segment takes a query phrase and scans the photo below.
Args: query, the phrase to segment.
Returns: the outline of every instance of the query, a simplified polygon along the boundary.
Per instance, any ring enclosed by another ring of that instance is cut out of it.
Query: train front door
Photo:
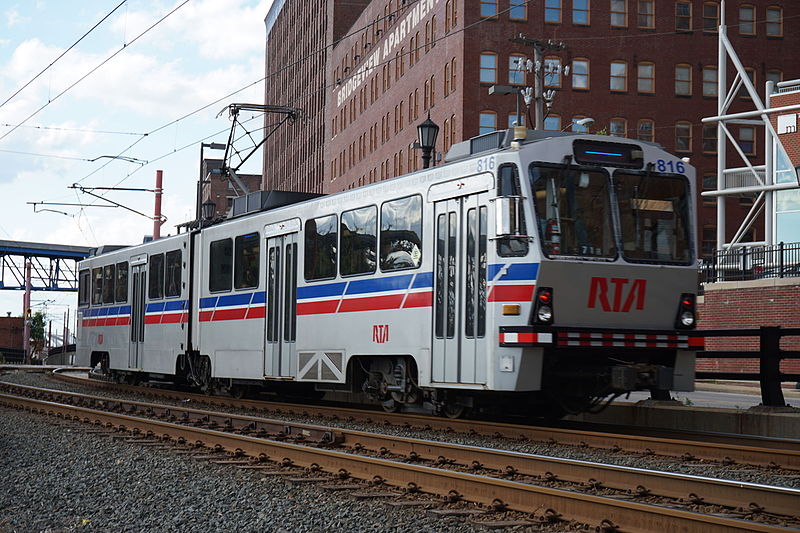
[[[267,238],[267,251],[266,318],[264,375],[270,377],[289,377],[294,375],[295,365],[297,267],[297,232]]]
[[[147,268],[146,262],[141,264],[131,266],[131,307],[129,361],[128,367],[132,369],[137,369],[142,367],[141,361],[144,349],[145,321],[144,321],[146,305],[145,301],[147,282],[146,278]]]
[[[486,327],[488,194],[476,194],[435,202],[434,232],[435,236],[432,365],[432,377],[434,382],[449,383],[486,384]]]

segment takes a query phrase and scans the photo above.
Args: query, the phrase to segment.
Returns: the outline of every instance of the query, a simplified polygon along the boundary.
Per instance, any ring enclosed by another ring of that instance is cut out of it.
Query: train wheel
[[[445,417],[453,419],[460,418],[466,414],[467,410],[465,406],[458,404],[445,404],[442,408],[442,413]]]
[[[382,407],[385,412],[394,413],[400,411],[401,404],[390,398],[389,400],[382,402]]]

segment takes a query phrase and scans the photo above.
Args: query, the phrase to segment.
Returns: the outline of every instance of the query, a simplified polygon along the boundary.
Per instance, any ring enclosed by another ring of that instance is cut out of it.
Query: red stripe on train
[[[432,299],[433,291],[425,292],[409,293],[402,308],[428,307],[432,306]]]
[[[338,312],[351,312],[394,309],[398,309],[402,303],[404,294],[397,294],[395,295],[389,295],[373,297],[355,298],[343,300]]]
[[[297,315],[306,315],[317,314],[334,313],[338,306],[340,300],[326,300],[328,301],[310,302],[297,302]]]
[[[534,285],[494,285],[492,288],[487,301],[494,302],[513,301],[517,302],[526,301],[531,301],[533,295]]]

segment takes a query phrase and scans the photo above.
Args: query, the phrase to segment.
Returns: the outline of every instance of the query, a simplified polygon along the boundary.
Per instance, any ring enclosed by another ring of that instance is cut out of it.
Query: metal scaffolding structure
[[[91,248],[86,247],[0,240],[0,290],[25,290],[26,284],[25,264],[30,261],[31,269],[31,291],[75,292],[78,288],[77,262],[89,256]]]
[[[770,120],[770,114],[786,110],[781,108],[769,109],[769,99],[766,105],[756,89],[728,37],[725,19],[726,1],[722,0],[720,8],[720,25],[718,31],[718,107],[716,116],[702,119],[703,124],[717,124],[717,190],[702,192],[702,196],[716,197],[717,223],[716,249],[720,250],[743,245],[771,245],[775,244],[774,209],[775,204],[774,195],[775,191],[800,188],[795,168],[790,169],[794,179],[789,182],[775,183],[775,162],[790,160]],[[763,126],[765,130],[765,164],[753,165],[729,129],[729,125]],[[729,242],[727,242],[726,209],[724,199],[729,196],[737,196],[756,195],[750,210]],[[742,89],[746,90],[756,110],[740,113],[727,113]],[[763,212],[765,241],[744,243],[743,238]],[[726,157],[729,142],[745,165],[728,169]],[[737,71],[732,83],[728,86],[727,71],[730,62]],[[770,80],[766,84],[767,99],[774,91],[774,83]]]

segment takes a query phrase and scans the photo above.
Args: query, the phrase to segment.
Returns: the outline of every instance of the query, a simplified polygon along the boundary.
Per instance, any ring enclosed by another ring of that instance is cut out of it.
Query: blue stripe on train
[[[513,263],[508,265],[508,269],[505,273],[499,280],[506,281],[511,281],[534,280],[537,278],[539,263]],[[487,276],[490,281],[495,279],[495,277],[505,264],[489,264],[488,269]]]

